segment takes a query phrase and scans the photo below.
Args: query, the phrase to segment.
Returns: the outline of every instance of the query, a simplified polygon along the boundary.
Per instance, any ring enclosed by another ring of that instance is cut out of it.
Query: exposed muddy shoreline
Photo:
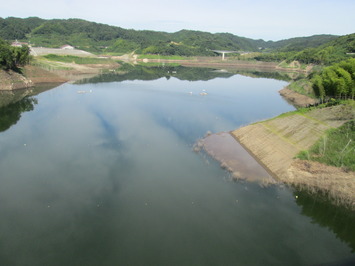
[[[41,84],[49,84],[54,83],[59,84],[67,82],[68,80],[53,73],[45,70],[38,67],[28,65],[22,69],[22,74],[15,72],[11,70],[8,71],[0,70],[0,91],[10,91],[28,89]]]
[[[84,65],[80,64],[57,62],[64,69],[52,69],[46,70],[40,67],[29,65],[23,68],[23,72],[22,74],[11,71],[6,71],[0,70],[1,83],[0,84],[0,90],[10,90],[25,89],[43,83],[59,83],[72,82],[84,78],[92,77],[101,73],[103,69],[116,69],[120,66],[118,63],[104,64]],[[199,67],[214,68],[230,70],[241,70],[268,71],[279,71],[293,73],[305,73],[308,71],[298,68],[290,68],[280,67],[278,63],[272,62],[261,62],[237,60],[225,60],[223,61],[219,58],[197,58],[185,60],[150,59],[136,59],[133,63],[141,62],[164,63],[177,63],[182,66],[191,67]]]
[[[285,88],[279,91],[280,95],[293,105],[299,107],[306,107],[312,105],[314,105],[319,102],[318,101],[309,97],[306,96],[293,91],[290,89],[286,87]]]

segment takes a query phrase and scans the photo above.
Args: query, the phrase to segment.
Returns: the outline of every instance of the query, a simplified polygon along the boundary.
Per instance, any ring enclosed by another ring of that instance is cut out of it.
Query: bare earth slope
[[[11,70],[8,71],[0,70],[0,91],[8,91],[20,89],[29,88],[33,86],[33,84],[31,80],[26,78],[22,75]]]
[[[342,200],[355,207],[355,172],[346,172],[340,169],[311,162],[306,162],[292,159],[302,150],[306,150],[318,140],[323,135],[326,130],[334,127],[338,127],[347,121],[355,118],[355,110],[348,106],[339,105],[337,106],[314,110],[303,115],[296,113],[261,122],[237,129],[231,133],[242,145],[268,169],[273,176],[283,182],[296,185],[308,187],[313,190],[320,190],[329,194],[336,200]]]
[[[302,95],[286,87],[286,88],[283,89],[279,91],[280,95],[287,99],[290,102],[294,105],[297,106],[302,107],[306,107],[310,105],[314,105],[317,101],[316,100],[311,98],[304,95]]]

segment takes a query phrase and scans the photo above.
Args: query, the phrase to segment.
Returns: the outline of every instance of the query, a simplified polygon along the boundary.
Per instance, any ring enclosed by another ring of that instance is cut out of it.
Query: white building
[[[75,49],[73,46],[69,45],[64,45],[60,47],[60,49],[65,50],[71,50]]]

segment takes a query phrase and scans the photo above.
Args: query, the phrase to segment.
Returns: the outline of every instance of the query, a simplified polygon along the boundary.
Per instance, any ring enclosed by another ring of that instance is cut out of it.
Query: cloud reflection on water
[[[0,167],[1,171],[0,202],[0,234],[0,262],[8,261],[20,264],[63,265],[113,265],[120,261],[124,264],[195,264],[252,264],[290,262],[290,256],[295,264],[323,262],[324,256],[330,259],[348,254],[348,250],[331,234],[312,224],[300,212],[289,190],[275,187],[264,189],[252,184],[226,182],[228,174],[215,162],[206,163],[206,159],[192,151],[192,144],[209,130],[216,132],[234,129],[245,122],[269,117],[293,108],[280,100],[277,90],[284,84],[271,80],[257,80],[239,76],[228,79],[217,79],[207,82],[198,81],[194,82],[161,79],[149,82],[133,81],[77,85],[66,84],[38,96],[38,104],[33,112],[23,114],[19,123],[0,134]],[[203,88],[209,93],[206,97],[197,95]],[[91,90],[93,93],[77,94],[76,90]],[[255,103],[266,101],[258,111]],[[268,90],[269,94],[258,95],[261,90]],[[332,254],[328,248],[324,243],[332,244]],[[253,101],[248,101],[252,89]],[[300,245],[305,240],[308,246]]]

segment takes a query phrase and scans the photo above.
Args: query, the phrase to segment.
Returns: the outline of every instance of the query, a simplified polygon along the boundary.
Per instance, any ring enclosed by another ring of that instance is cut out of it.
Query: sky
[[[127,29],[175,32],[184,29],[212,32],[228,32],[239,36],[257,39],[271,40],[275,41],[295,37],[301,37],[322,34],[345,35],[355,33],[355,0],[295,0],[291,1],[279,0],[151,0],[70,0],[0,0],[0,17],[5,18],[10,16],[23,18],[34,16],[46,19],[56,19],[78,18],[100,23],[121,27]]]

